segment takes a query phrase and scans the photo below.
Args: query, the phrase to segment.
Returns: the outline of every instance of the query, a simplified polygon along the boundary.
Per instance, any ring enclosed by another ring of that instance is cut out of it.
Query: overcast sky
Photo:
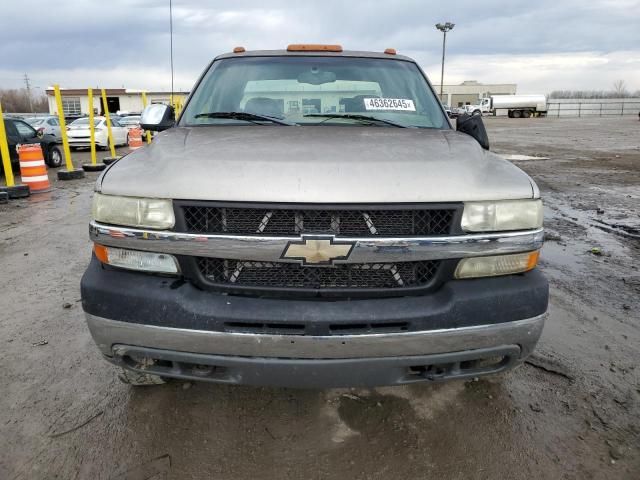
[[[345,49],[380,51],[389,46],[416,59],[426,71],[434,85],[440,82],[442,34],[433,27],[436,22],[449,21],[457,25],[448,35],[445,83],[459,83],[466,79],[488,83],[517,83],[519,93],[546,93],[558,89],[610,89],[615,80],[623,79],[631,91],[640,90],[640,0],[458,0],[454,1],[400,0],[373,1],[353,0],[307,0],[300,2],[273,0],[174,0],[174,57],[176,89],[189,90],[203,68],[213,57],[238,45],[251,49],[279,49],[290,43],[341,43]],[[170,89],[168,0],[25,0],[15,1],[3,0],[0,12],[0,88],[23,87],[23,75],[27,72],[33,86],[43,88],[54,83],[71,88],[94,86],[163,90]]]

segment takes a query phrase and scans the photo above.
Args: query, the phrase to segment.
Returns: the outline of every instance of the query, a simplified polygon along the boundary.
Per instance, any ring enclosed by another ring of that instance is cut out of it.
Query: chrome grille
[[[436,274],[440,261],[401,262],[393,263],[338,264],[330,267],[309,267],[293,263],[242,261],[202,257],[197,259],[198,268],[207,281],[218,285],[275,288],[332,289],[389,289],[427,286]]]
[[[451,233],[456,208],[381,209],[375,208],[352,209],[250,208],[187,205],[182,207],[186,231],[193,233],[252,235],[258,233],[274,236],[295,236],[306,233],[364,237],[377,236],[414,236],[443,235]]]

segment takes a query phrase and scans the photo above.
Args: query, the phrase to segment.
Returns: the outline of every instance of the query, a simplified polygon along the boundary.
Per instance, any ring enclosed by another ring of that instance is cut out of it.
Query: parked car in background
[[[38,135],[42,135],[47,134],[54,136],[58,142],[62,141],[60,125],[58,118],[55,116],[44,116],[40,117],[34,117],[26,118],[25,121],[35,129]]]
[[[129,130],[132,128],[141,126],[140,125],[140,118],[142,118],[138,115],[134,115],[136,116],[126,116],[119,119],[118,122],[122,126]]]
[[[81,114],[83,115],[65,115],[65,124],[68,125],[78,119],[83,118],[87,118],[87,115]]]
[[[443,104],[443,107],[446,113],[449,118],[452,118],[452,111],[449,105],[445,104]]]
[[[466,111],[464,107],[452,107],[451,110],[451,118],[456,118],[460,116],[461,115],[466,113]]]
[[[70,148],[86,147],[90,147],[90,131],[88,118],[80,118],[71,123],[67,128],[67,132]],[[94,117],[95,135],[95,143],[98,148],[109,148],[107,126],[105,117]],[[119,120],[110,117],[113,140],[116,146],[128,144],[128,129],[120,125]]]
[[[57,144],[57,140],[53,135],[47,134],[38,135],[37,131],[30,125],[22,119],[9,117],[5,117],[5,128],[7,137],[11,163],[17,166],[18,162],[17,144],[39,144],[42,148],[44,159],[48,166],[53,168],[61,166],[63,157],[60,149]]]

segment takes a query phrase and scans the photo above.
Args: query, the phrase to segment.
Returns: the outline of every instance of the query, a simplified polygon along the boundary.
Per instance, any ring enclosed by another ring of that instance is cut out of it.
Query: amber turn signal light
[[[238,46],[233,49],[233,53],[244,53],[246,51],[244,47],[240,46]]]
[[[392,48],[388,48],[384,50],[384,53],[387,54],[392,55],[396,55],[397,53],[396,49]]]
[[[94,244],[94,252],[97,258],[100,262],[104,264],[108,264],[109,262],[108,255],[108,251],[106,247],[98,244]]]

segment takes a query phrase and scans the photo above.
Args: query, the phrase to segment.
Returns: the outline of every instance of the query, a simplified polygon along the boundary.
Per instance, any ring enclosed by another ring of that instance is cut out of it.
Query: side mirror
[[[172,106],[161,104],[151,104],[144,109],[141,115],[140,125],[142,129],[153,131],[162,131],[174,126],[175,122],[175,114]]]
[[[489,150],[489,139],[481,115],[476,115],[462,114],[457,118],[456,129],[458,131],[469,135],[475,139],[481,146],[484,150]]]

